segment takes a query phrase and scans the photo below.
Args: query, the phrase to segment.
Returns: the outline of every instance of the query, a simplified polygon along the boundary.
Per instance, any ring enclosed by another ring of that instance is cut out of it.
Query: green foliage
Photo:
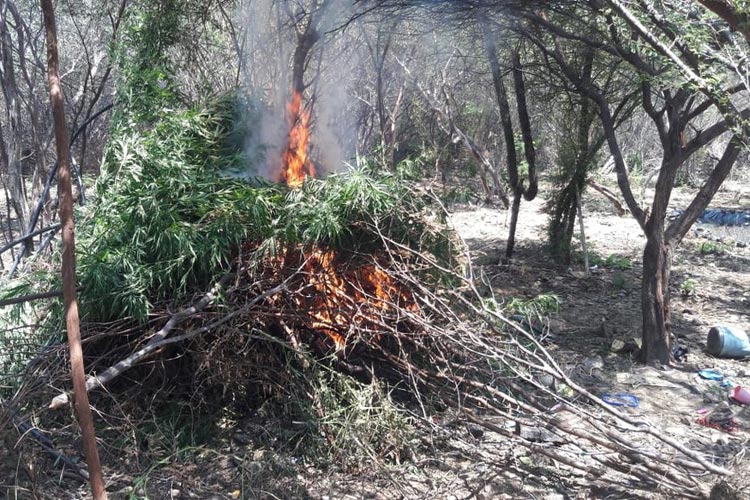
[[[396,165],[396,174],[401,178],[407,180],[417,180],[422,178],[425,173],[425,168],[427,164],[427,158],[423,153],[422,155],[412,156],[408,156]]]
[[[144,322],[155,303],[168,300],[178,301],[195,290],[203,290],[228,269],[242,242],[256,242],[263,251],[272,251],[281,245],[311,242],[334,245],[367,244],[365,221],[379,226],[382,232],[416,245],[431,244],[437,256],[451,258],[446,236],[413,217],[425,208],[424,200],[407,193],[402,173],[411,174],[420,164],[418,160],[409,160],[395,173],[376,174],[368,167],[329,177],[326,181],[310,180],[298,191],[257,181],[254,185],[221,174],[246,169],[248,158],[243,156],[241,136],[248,134],[247,116],[240,111],[246,107],[234,95],[218,96],[199,106],[184,106],[175,88],[165,53],[174,42],[182,17],[165,6],[178,6],[179,0],[170,0],[135,10],[129,15],[126,34],[116,51],[123,81],[118,89],[119,110],[113,121],[111,138],[95,191],[97,201],[79,220],[79,272],[82,318],[92,321],[107,321],[128,316]]]
[[[271,219],[271,204],[282,196],[278,190],[258,190],[236,181],[229,181],[220,177],[216,165],[239,161],[237,156],[221,156],[223,142],[228,129],[226,100],[219,100],[204,110],[191,109],[179,112],[169,109],[162,109],[158,122],[151,127],[130,126],[130,122],[124,120],[114,132],[96,188],[97,198],[95,208],[82,219],[79,244],[79,283],[86,289],[81,298],[82,310],[86,318],[104,321],[129,316],[144,321],[153,302],[183,295],[194,286],[204,286],[227,266],[235,249],[242,241],[259,236],[258,229],[269,228]]]
[[[509,301],[504,309],[510,314],[518,314],[527,317],[543,317],[559,312],[562,301],[555,293],[541,294],[529,299],[524,299],[514,298]]]
[[[114,117],[115,124],[127,121],[132,125],[159,119],[159,113],[166,107],[178,107],[179,97],[167,51],[176,43],[185,19],[183,0],[162,0],[157,2],[151,2],[128,9],[125,14],[124,27],[121,37],[113,47],[113,58],[118,66],[117,99],[119,104]]]
[[[627,285],[626,279],[623,273],[618,271],[614,273],[612,280],[613,287],[617,289],[621,290],[625,289]]]
[[[459,204],[474,203],[479,201],[480,197],[476,191],[476,190],[469,186],[457,186],[450,189],[439,197],[444,203],[449,205],[454,204]]]
[[[189,402],[184,402],[169,400],[162,403],[156,403],[151,411],[152,417],[140,423],[137,428],[133,429],[132,436],[123,435],[128,441],[122,444],[132,448],[147,448],[149,458],[153,460],[159,460],[170,457],[180,460],[188,460],[199,447],[208,443],[216,430],[218,415],[196,412]]]
[[[571,119],[580,130],[576,133],[569,123],[562,124],[564,131],[558,141],[556,153],[558,169],[552,177],[554,189],[546,208],[550,216],[547,228],[548,238],[552,255],[564,264],[569,264],[573,253],[572,238],[574,233],[579,198],[585,190],[586,181],[597,161],[599,144],[589,141],[590,130],[594,127],[594,115],[586,104],[570,103],[565,108],[565,116]]]
[[[414,195],[398,173],[375,173],[367,168],[331,175],[326,180],[309,179],[299,191],[261,182],[253,184],[221,175],[224,170],[240,169],[245,159],[232,145],[236,104],[232,95],[211,100],[205,107],[177,110],[170,106],[149,111],[150,123],[137,122],[144,117],[136,110],[133,117],[122,116],[115,126],[96,190],[96,201],[79,219],[78,260],[81,315],[87,321],[109,321],[127,316],[144,322],[156,302],[180,301],[195,290],[204,290],[228,269],[242,242],[256,243],[264,253],[289,244],[315,243],[349,247],[379,244],[376,225],[382,233],[420,249],[426,248],[442,261],[451,260],[453,251],[446,228],[423,216],[430,210],[426,199]]]
[[[631,258],[627,256],[612,254],[606,257],[606,258],[595,252],[589,250],[589,264],[593,266],[594,265],[616,270],[623,271],[628,270],[633,268],[633,263]],[[576,257],[577,262],[583,262],[583,255],[577,252]]]
[[[214,165],[237,160],[233,157],[217,156],[221,143],[216,134],[226,129],[214,123],[215,115],[190,111],[186,116],[175,115],[151,130],[159,136],[149,140],[143,132],[115,143],[112,157],[114,164],[100,180],[109,186],[100,190],[100,202],[82,230],[80,265],[80,281],[85,290],[82,296],[82,310],[90,319],[109,320],[128,315],[144,321],[154,302],[184,296],[192,290],[205,288],[227,269],[240,244],[245,241],[259,242],[262,251],[271,251],[285,244],[312,243],[346,246],[375,244],[377,239],[368,223],[378,225],[383,232],[416,246],[429,245],[438,257],[449,258],[451,251],[443,233],[430,231],[425,222],[413,217],[424,205],[423,201],[408,194],[397,176],[375,176],[361,169],[335,175],[323,180],[308,180],[300,190],[290,190],[274,185],[252,186],[243,182],[219,176]]]
[[[521,135],[516,135],[514,141],[517,156],[518,160],[518,173],[519,179],[524,179],[528,177],[529,169],[529,165],[526,159],[525,154],[525,145],[523,139]]]
[[[632,261],[629,257],[625,256],[620,256],[613,254],[611,254],[604,260],[603,265],[608,268],[619,270],[625,270],[632,269],[633,265]]]
[[[706,241],[701,242],[698,248],[700,255],[723,255],[726,251],[726,245],[720,242]]]
[[[466,164],[465,168],[466,174],[469,178],[476,178],[479,173],[479,165],[474,159],[470,159]]]
[[[694,296],[696,291],[697,286],[697,282],[691,278],[687,278],[681,283],[680,288],[680,292],[681,296],[686,297]]]
[[[382,385],[376,381],[371,384],[362,384],[345,375],[319,366],[303,376],[310,386],[308,393],[287,401],[286,415],[297,415],[309,425],[302,437],[300,449],[313,460],[332,460],[347,469],[357,469],[369,461],[399,463],[413,439],[414,428],[406,414],[396,407]]]

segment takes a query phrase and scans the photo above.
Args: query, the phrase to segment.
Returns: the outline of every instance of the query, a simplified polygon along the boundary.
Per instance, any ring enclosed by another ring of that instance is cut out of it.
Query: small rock
[[[170,492],[171,498],[175,498],[181,496],[181,491],[178,489],[171,489]]]
[[[552,332],[559,333],[563,331],[567,328],[567,324],[564,320],[558,319],[550,319],[549,322],[549,328]]]
[[[616,375],[616,381],[621,384],[631,384],[632,382],[632,377],[630,373],[624,372],[617,372]]]
[[[553,388],[555,383],[555,380],[553,376],[548,374],[542,374],[537,377],[537,378],[540,384],[548,388]]]
[[[614,339],[611,344],[610,351],[618,353],[623,350],[625,346],[625,342],[619,339]]]
[[[596,369],[603,369],[604,365],[603,359],[598,355],[593,357],[584,359],[582,365],[584,370],[589,373]]]

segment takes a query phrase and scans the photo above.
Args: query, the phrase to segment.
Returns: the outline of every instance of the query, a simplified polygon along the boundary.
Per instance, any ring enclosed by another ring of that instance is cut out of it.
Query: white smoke
[[[273,181],[277,180],[282,154],[287,144],[289,129],[286,114],[286,105],[290,98],[292,58],[297,40],[295,17],[298,23],[308,20],[301,14],[309,2],[284,2],[276,0],[253,0],[241,8],[241,21],[246,29],[245,36],[246,55],[242,69],[244,90],[251,105],[247,113],[248,129],[245,151],[249,161],[247,176],[261,176]],[[353,155],[356,133],[351,107],[350,86],[354,80],[358,65],[349,60],[351,53],[346,35],[336,29],[351,10],[351,0],[328,0],[313,12],[320,37],[310,54],[304,82],[312,82],[304,95],[305,106],[310,106],[309,98],[313,97],[310,154],[318,173],[340,170]]]

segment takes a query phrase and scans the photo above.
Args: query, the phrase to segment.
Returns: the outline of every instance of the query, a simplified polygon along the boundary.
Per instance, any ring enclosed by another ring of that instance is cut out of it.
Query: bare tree
[[[522,197],[529,202],[536,197],[538,186],[536,174],[536,157],[526,99],[525,85],[518,46],[510,50],[511,70],[513,78],[519,125],[521,132],[523,148],[527,169],[528,185],[519,177],[519,163],[517,153],[517,147],[507,90],[504,81],[504,77],[498,57],[494,34],[486,17],[480,17],[479,21],[483,34],[486,54],[490,64],[495,92],[500,113],[506,148],[508,176],[509,183],[513,192],[513,198],[511,206],[511,217],[505,255],[505,259],[511,259],[515,248],[515,236]]]
[[[641,357],[643,361],[668,363],[671,358],[671,321],[668,285],[673,251],[708,204],[731,169],[739,153],[739,143],[737,135],[726,144],[723,154],[686,210],[668,225],[665,220],[669,201],[679,169],[691,156],[733,129],[739,119],[748,115],[748,111],[742,111],[709,124],[691,127],[696,131],[691,138],[687,133],[691,124],[709,119],[711,108],[734,107],[731,103],[716,103],[711,95],[702,101],[693,86],[674,86],[663,78],[666,70],[663,59],[647,57],[629,44],[633,37],[629,30],[634,30],[644,36],[634,19],[620,24],[611,12],[595,10],[580,15],[580,19],[601,20],[607,32],[599,31],[593,36],[555,24],[542,16],[531,15],[540,31],[526,33],[546,56],[554,60],[566,78],[586,97],[595,103],[614,162],[619,186],[630,212],[639,223],[647,240],[643,256],[644,269],[641,288],[642,328],[643,342]],[[616,131],[616,112],[603,89],[595,82],[584,79],[562,51],[559,41],[561,37],[580,42],[626,61],[634,72],[632,86],[640,85],[642,106],[657,131],[662,150],[662,157],[651,206],[647,209],[640,206],[632,192],[628,169]],[[539,38],[542,28],[557,40]]]

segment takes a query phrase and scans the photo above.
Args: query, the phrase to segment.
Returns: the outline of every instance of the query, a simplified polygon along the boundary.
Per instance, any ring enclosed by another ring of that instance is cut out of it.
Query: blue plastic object
[[[632,394],[626,393],[604,393],[601,397],[604,402],[614,406],[639,407],[639,401],[638,397]]]
[[[739,328],[730,326],[720,325],[711,328],[708,333],[707,342],[707,351],[711,354],[718,357],[739,358],[750,356],[750,341],[745,331]]]
[[[698,371],[698,375],[702,378],[708,380],[720,381],[724,379],[724,377],[721,372],[715,369],[703,369]]]
[[[710,224],[725,226],[746,226],[750,225],[750,212],[744,211],[738,211],[719,209],[710,209],[704,211],[702,215],[699,219],[699,222]]]

